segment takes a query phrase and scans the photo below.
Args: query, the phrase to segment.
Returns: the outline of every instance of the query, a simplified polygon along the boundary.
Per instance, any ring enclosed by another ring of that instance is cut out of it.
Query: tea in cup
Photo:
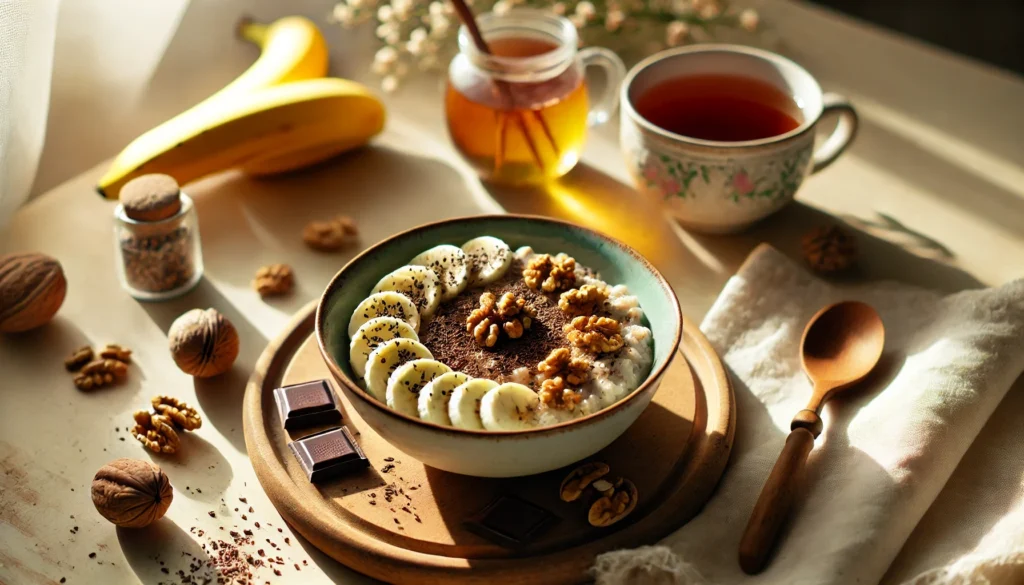
[[[742,230],[790,202],[806,176],[827,166],[853,141],[857,126],[856,112],[844,97],[824,93],[809,72],[790,60],[768,51],[732,45],[698,45],[661,52],[637,64],[627,75],[621,93],[622,110],[620,142],[626,162],[639,190],[662,201],[670,212],[683,226],[707,233],[728,233]],[[839,123],[830,136],[815,148],[815,126],[827,112],[839,115]]]

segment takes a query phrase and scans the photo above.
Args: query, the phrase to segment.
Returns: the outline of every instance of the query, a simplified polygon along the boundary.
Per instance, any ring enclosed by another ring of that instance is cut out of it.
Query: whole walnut
[[[61,306],[65,297],[67,285],[61,265],[56,259],[42,254],[34,253],[17,253],[0,256],[0,332],[9,333],[31,330],[49,322]]]
[[[105,465],[94,476],[91,489],[92,500],[98,512],[109,521],[119,526],[131,528],[139,528],[147,526],[159,519],[165,514],[173,499],[173,491],[167,476],[157,465],[146,461],[124,458],[119,458]]]
[[[201,378],[216,376],[230,369],[239,353],[239,337],[235,328],[229,320],[213,308],[204,310],[195,308],[183,314],[174,321],[168,333],[170,351],[177,366],[186,373]]]

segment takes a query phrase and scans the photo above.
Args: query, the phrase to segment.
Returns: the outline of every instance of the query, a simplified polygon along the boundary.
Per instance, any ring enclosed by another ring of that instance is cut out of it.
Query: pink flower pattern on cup
[[[755,189],[755,185],[750,179],[745,170],[741,170],[734,175],[732,183],[733,183],[733,189],[740,195],[746,195],[750,193]]]

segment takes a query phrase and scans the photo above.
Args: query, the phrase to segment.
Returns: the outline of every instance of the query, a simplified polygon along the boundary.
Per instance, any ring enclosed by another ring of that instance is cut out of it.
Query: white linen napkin
[[[986,421],[1024,368],[1024,279],[993,289],[968,291],[946,296],[896,283],[872,283],[843,289],[821,281],[768,245],[757,249],[726,286],[700,326],[732,372],[737,400],[737,431],[730,462],[716,493],[697,517],[664,540],[662,546],[600,555],[593,570],[598,585],[704,583],[691,569],[695,569],[714,585],[737,583],[808,585],[877,583]],[[864,383],[833,399],[823,410],[825,428],[810,455],[803,490],[771,563],[762,574],[751,577],[741,572],[737,559],[738,544],[760,490],[782,448],[793,416],[806,404],[812,390],[801,369],[799,355],[800,336],[809,318],[824,305],[847,299],[864,301],[878,309],[886,329],[886,346],[881,363]]]

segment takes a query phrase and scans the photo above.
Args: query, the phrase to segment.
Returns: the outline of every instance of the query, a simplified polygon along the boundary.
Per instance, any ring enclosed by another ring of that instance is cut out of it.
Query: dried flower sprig
[[[637,32],[660,28],[663,40],[644,47],[649,52],[697,41],[694,34],[699,31],[704,37],[713,36],[719,27],[755,32],[761,27],[760,15],[753,9],[735,9],[725,0],[558,0],[465,0],[479,12],[491,11],[501,14],[519,6],[546,9],[567,17],[580,31],[582,45],[599,38],[602,43],[616,50],[616,40],[624,44],[638,38]],[[382,89],[391,93],[414,68],[422,71],[435,70],[446,64],[454,52],[458,18],[450,0],[344,0],[334,6],[333,19],[347,29],[373,22],[376,34],[383,44],[375,56],[371,70],[382,77]]]

